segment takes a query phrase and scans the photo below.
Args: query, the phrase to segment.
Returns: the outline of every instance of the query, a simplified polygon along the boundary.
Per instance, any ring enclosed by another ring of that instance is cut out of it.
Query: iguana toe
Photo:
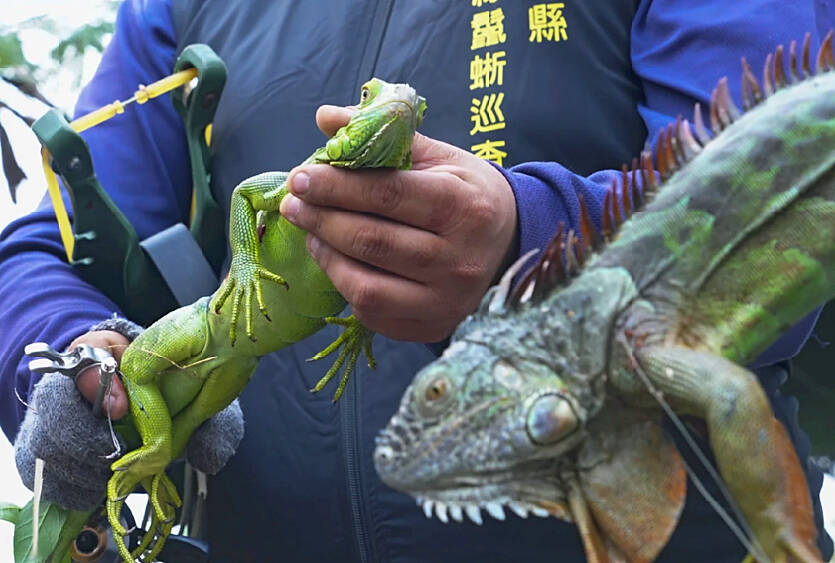
[[[316,392],[321,391],[336,375],[346,361],[345,369],[333,398],[334,402],[338,400],[343,393],[360,353],[364,353],[368,361],[368,366],[373,369],[377,366],[372,352],[371,343],[374,333],[365,327],[354,315],[345,318],[339,317],[327,317],[323,320],[328,324],[334,324],[346,327],[344,332],[331,344],[311,358],[311,360],[320,360],[339,349],[339,354],[331,367],[311,391]]]

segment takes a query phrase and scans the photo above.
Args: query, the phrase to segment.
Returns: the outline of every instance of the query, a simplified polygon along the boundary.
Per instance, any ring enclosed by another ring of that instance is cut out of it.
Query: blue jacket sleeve
[[[17,398],[26,401],[36,380],[28,371],[22,348],[29,342],[45,341],[60,349],[98,322],[118,311],[117,307],[93,287],[81,280],[67,263],[51,205],[46,199],[38,210],[10,224],[0,235],[0,309],[4,313],[0,326],[0,425],[8,438],[13,441],[26,407]],[[97,175],[105,189],[119,187],[110,192],[117,206],[125,212],[142,238],[187,217],[189,202],[189,169],[183,127],[167,95],[148,102],[141,109],[133,108],[83,135],[91,147]],[[129,98],[139,84],[148,84],[170,73],[176,57],[169,2],[148,2],[129,0],[120,7],[113,38],[104,54],[96,75],[82,92],[75,113],[81,115],[115,100]]]
[[[657,131],[680,115],[691,117],[696,101],[708,107],[711,92],[720,77],[728,76],[734,98],[740,100],[740,55],[745,54],[755,69],[778,44],[802,39],[806,32],[812,32],[813,45],[818,44],[828,29],[833,25],[832,12],[801,4],[770,0],[738,3],[709,0],[697,2],[678,2],[674,0],[642,0],[633,21],[631,37],[631,55],[634,71],[641,81],[646,102],[638,107],[652,139]],[[603,195],[619,172],[603,171],[582,178],[554,162],[523,163],[504,172],[516,196],[519,221],[519,255],[533,248],[544,248],[561,222],[578,231],[579,223],[579,197],[583,197],[594,223],[599,227]],[[812,330],[819,314],[819,309],[799,323],[756,360],[754,366],[769,364],[795,355],[802,347]]]

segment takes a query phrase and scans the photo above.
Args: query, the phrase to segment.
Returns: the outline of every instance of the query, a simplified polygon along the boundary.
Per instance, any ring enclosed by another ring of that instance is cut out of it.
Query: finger
[[[110,392],[103,400],[102,407],[105,412],[109,412],[112,419],[117,420],[121,418],[126,414],[128,407],[128,403],[126,394],[123,385],[118,377],[113,377]],[[92,366],[80,373],[76,380],[76,384],[80,392],[91,404],[95,401],[99,388],[100,372],[98,366]]]
[[[291,193],[304,201],[324,207],[332,207],[379,215],[401,223],[439,234],[446,232],[461,220],[465,210],[480,202],[482,195],[469,184],[452,174],[436,171],[364,170],[348,171],[325,165],[307,165],[296,169],[292,172],[288,183]]]
[[[434,234],[376,216],[307,204],[288,194],[282,202],[282,215],[294,224],[312,234],[339,252],[366,264],[381,268],[397,276],[424,283],[431,282],[438,271],[447,267],[445,260],[448,242]]]
[[[84,334],[76,338],[67,349],[71,350],[83,343],[93,347],[107,349],[119,363],[124,351],[130,343],[128,339],[120,333],[108,330],[101,330],[99,331],[92,331]]]
[[[453,145],[436,140],[416,132],[413,139],[412,148],[412,170],[422,170],[439,166],[450,165],[460,165],[463,157],[472,155]]]
[[[429,319],[443,312],[443,305],[432,290],[425,285],[372,268],[338,252],[315,237],[309,235],[307,248],[312,257],[327,275],[335,287],[351,306],[358,317],[371,316],[424,319]]]
[[[356,106],[343,107],[330,105],[322,105],[317,110],[315,118],[317,125],[324,134],[331,138],[336,133],[339,128],[347,124],[353,114],[356,113]]]

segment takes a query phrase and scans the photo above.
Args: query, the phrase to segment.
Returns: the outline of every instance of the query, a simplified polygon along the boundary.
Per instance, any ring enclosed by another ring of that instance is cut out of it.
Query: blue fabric
[[[734,96],[739,100],[739,65],[735,53],[762,52],[812,30],[814,45],[820,42],[815,30],[826,30],[833,25],[830,13],[805,4],[762,0],[742,3],[642,0],[632,25],[632,63],[645,91],[645,103],[638,108],[651,133],[680,114],[689,114],[694,101],[706,102],[717,77],[728,74]],[[42,209],[9,225],[0,236],[0,310],[4,311],[0,332],[0,425],[8,438],[13,439],[25,410],[14,395],[27,399],[34,381],[21,354],[25,343],[41,340],[62,348],[90,326],[119,310],[96,290],[79,280],[63,260],[64,254],[49,204]],[[187,217],[190,193],[188,161],[182,125],[167,96],[150,102],[139,111],[129,111],[103,126],[83,133],[93,150],[98,177],[143,238]],[[176,56],[176,41],[171,20],[171,0],[128,0],[120,8],[114,37],[92,82],[83,91],[76,110],[78,116],[112,101],[129,97],[138,83],[148,83],[169,73]],[[576,228],[579,214],[578,196],[583,195],[595,222],[599,224],[601,196],[615,174],[609,170],[582,177],[553,162],[527,162],[503,171],[516,194],[520,229],[520,253],[545,246],[560,221]],[[795,354],[813,327],[815,314],[777,343],[757,363],[772,362]],[[414,510],[413,504],[397,497],[405,512]],[[537,523],[531,521],[524,530],[533,530]],[[445,532],[459,533],[452,527]]]

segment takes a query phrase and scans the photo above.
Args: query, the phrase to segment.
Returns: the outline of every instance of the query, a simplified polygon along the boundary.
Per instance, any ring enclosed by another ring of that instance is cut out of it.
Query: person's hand
[[[76,338],[67,349],[71,350],[82,344],[86,344],[90,346],[108,350],[117,362],[120,363],[122,354],[129,344],[129,340],[120,333],[109,330],[100,330],[86,333]],[[118,420],[126,414],[128,405],[127,398],[124,388],[119,378],[114,376],[109,394],[104,397],[102,404],[102,410],[109,413],[111,419]],[[91,366],[79,374],[75,381],[79,391],[90,404],[94,402],[98,392],[100,371],[98,366]]]
[[[474,310],[511,253],[516,233],[516,207],[512,190],[502,174],[487,162],[451,145],[417,134],[412,147],[413,170],[346,170],[324,165],[306,165],[292,170],[288,182],[290,192],[281,203],[281,215],[308,232],[307,246],[310,253],[353,309],[353,313],[370,329],[395,339],[428,342],[440,341],[450,335],[459,322]],[[316,114],[317,125],[329,136],[349,120],[352,109],[323,105]]]

